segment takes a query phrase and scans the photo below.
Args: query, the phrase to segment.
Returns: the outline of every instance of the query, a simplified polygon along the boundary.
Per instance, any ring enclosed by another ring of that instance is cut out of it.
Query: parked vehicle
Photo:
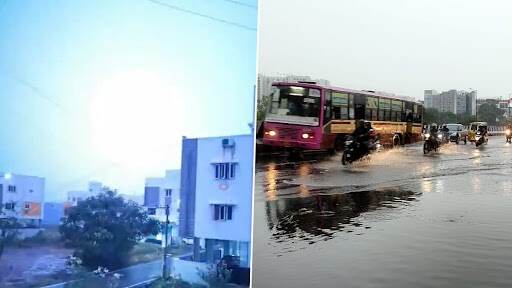
[[[449,137],[449,141],[454,143],[459,144],[459,142],[464,142],[464,144],[467,144],[467,136],[468,132],[467,131],[462,124],[446,124],[447,129],[448,127],[449,133],[448,131]]]

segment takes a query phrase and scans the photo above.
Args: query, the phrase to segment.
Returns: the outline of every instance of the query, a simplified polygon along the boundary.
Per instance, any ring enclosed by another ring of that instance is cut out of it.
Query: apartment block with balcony
[[[235,136],[183,139],[182,146],[180,227],[180,236],[193,239],[194,247],[193,260],[198,262],[215,263],[225,256],[232,256],[239,257],[241,267],[249,267],[251,256],[252,185],[253,181],[253,135],[240,135]]]
[[[38,227],[41,225],[43,217],[43,206],[45,190],[45,179],[41,177],[7,173],[0,173],[0,217],[15,217],[22,225],[30,227]]]

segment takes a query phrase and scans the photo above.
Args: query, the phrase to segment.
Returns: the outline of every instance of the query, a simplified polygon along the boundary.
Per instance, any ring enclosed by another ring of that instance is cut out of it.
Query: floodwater
[[[341,167],[341,156],[298,163],[266,162],[257,164],[255,196],[253,276],[254,287],[443,287],[512,287],[512,145],[506,144],[502,137],[491,137],[488,145],[478,148],[473,145],[448,144],[437,153],[423,156],[420,144],[381,152],[372,156],[371,161],[356,163],[349,167]]]

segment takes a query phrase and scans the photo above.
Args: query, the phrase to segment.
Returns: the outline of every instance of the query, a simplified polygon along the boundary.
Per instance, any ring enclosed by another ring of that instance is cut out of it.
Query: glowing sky
[[[130,194],[143,194],[144,177],[163,175],[166,168],[180,168],[181,136],[207,136],[249,133],[248,123],[253,119],[253,94],[256,66],[256,32],[221,23],[178,11],[144,0],[120,1],[7,1],[0,4],[0,171],[46,177],[46,201],[64,199],[66,191],[84,189],[89,180],[97,180]],[[256,28],[258,10],[224,1],[169,1],[183,8]],[[248,4],[257,5],[256,1],[246,0]]]

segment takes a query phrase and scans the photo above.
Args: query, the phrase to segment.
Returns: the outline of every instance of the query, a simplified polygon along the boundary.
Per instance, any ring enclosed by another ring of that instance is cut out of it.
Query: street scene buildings
[[[180,180],[181,174],[179,169],[177,170],[167,170],[164,177],[154,177],[146,178],[144,190],[144,206],[147,210],[148,215],[164,224],[167,220],[166,210],[168,205],[169,212],[168,219],[170,223],[169,232],[170,239],[169,241],[171,245],[174,241],[178,241],[179,234],[177,229],[179,222],[180,189]],[[164,234],[159,234],[155,239],[162,241],[164,238]]]
[[[15,217],[23,226],[38,227],[41,225],[43,218],[43,206],[45,191],[45,179],[41,177],[7,173],[0,173],[0,218],[5,217]]]
[[[182,143],[181,194],[180,217],[180,236],[186,238],[192,238],[194,247],[193,260],[199,262],[216,263],[225,256],[234,256],[239,257],[241,267],[249,267],[251,254],[250,248],[251,237],[252,197],[253,162],[253,135],[240,135],[238,136],[230,136],[192,139],[184,138]]]
[[[425,108],[432,108],[436,109],[440,112],[449,112],[453,113],[457,115],[465,114],[472,115],[476,115],[477,111],[477,91],[467,91],[451,89],[447,91],[442,92],[438,92],[435,90],[424,90],[424,102]]]

